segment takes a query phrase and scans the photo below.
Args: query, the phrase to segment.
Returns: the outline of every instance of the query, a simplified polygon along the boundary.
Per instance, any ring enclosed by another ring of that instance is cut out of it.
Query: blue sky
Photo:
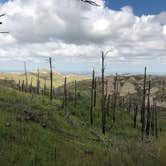
[[[114,9],[118,10],[122,7],[128,5],[132,7],[135,14],[139,16],[143,14],[147,15],[150,14],[157,14],[163,11],[166,11],[166,0],[107,0],[106,2],[108,6],[112,9]]]
[[[0,3],[3,3],[7,1],[8,0],[0,0]]]
[[[10,31],[10,35],[0,35],[0,71],[19,71],[23,69],[23,60],[28,61],[28,70],[34,70],[39,67],[42,68],[49,68],[48,63],[44,61],[50,56],[54,57],[55,70],[62,72],[89,72],[93,67],[100,73],[100,62],[101,50],[107,50],[113,47],[115,49],[111,54],[106,70],[113,72],[142,72],[144,67],[147,66],[150,72],[165,73],[166,57],[166,0],[106,0],[106,5],[115,12],[108,12],[107,8],[102,8],[96,11],[86,7],[86,4],[81,3],[82,7],[74,10],[68,5],[65,11],[59,0],[49,0],[40,2],[36,0],[28,0],[12,1],[12,5],[7,5],[4,0],[0,0],[0,3],[4,3],[4,4],[1,8],[1,14],[4,11],[9,14],[4,17],[8,23],[5,28],[5,21],[3,21],[4,29]],[[80,19],[80,14],[85,15],[90,18],[86,19]],[[129,8],[122,8],[125,6],[130,6],[133,10],[133,14]],[[74,0],[63,0],[67,3],[71,2],[75,3]],[[101,0],[93,0],[97,2]],[[164,12],[163,15],[159,13]],[[149,17],[148,15],[155,15]],[[62,17],[56,17],[60,15]],[[91,28],[89,33],[89,27]],[[145,15],[145,17],[140,16]]]

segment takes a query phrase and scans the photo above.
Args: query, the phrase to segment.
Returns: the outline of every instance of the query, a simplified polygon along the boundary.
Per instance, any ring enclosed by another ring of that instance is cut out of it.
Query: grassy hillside
[[[76,79],[77,81],[86,80],[90,78],[87,76],[72,74],[63,75],[63,74],[55,72],[53,72],[53,85],[55,88],[59,86],[63,85],[64,81],[64,78],[66,75],[68,83],[69,82],[74,82]],[[21,81],[26,80],[25,75],[24,73],[0,73],[0,80],[13,80],[17,82],[18,84],[19,80]],[[49,70],[43,69],[41,70],[39,70],[40,84],[41,87],[43,87],[45,81],[46,81],[46,85],[49,86],[50,75]],[[32,78],[32,82],[33,86],[36,86],[37,82],[37,75],[38,75],[37,71],[33,71],[35,72],[29,72],[27,73],[28,79],[28,83],[30,84]]]
[[[114,125],[110,117],[107,118],[107,131],[105,137],[101,132],[101,119],[99,103],[100,99],[98,99],[98,105],[95,109],[94,114],[94,126],[90,128],[89,121],[89,95],[87,91],[81,93],[79,98],[77,107],[75,109],[72,102],[68,103],[68,105],[65,109],[61,109],[61,100],[57,99],[50,102],[47,97],[38,96],[33,94],[23,93],[1,85],[0,89],[0,161],[1,165],[8,166],[27,166],[31,165],[42,166],[55,166],[71,166],[86,166],[119,165],[130,166],[128,165],[149,166],[164,166],[166,162],[165,156],[166,152],[166,114],[165,110],[159,113],[159,129],[159,137],[157,141],[153,136],[143,142],[141,140],[140,125],[137,126],[137,129],[133,129],[132,124],[132,114],[130,114],[124,110],[117,110],[117,115],[118,119]]]

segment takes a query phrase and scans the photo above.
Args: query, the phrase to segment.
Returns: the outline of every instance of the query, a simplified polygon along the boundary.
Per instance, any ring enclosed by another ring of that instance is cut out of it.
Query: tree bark
[[[104,52],[102,52],[102,89],[101,94],[102,92],[101,97],[101,106],[102,120],[102,133],[105,134],[106,121],[105,108],[105,98],[104,91],[105,87],[104,83],[105,85],[104,77],[104,73],[105,69],[104,62],[105,57],[104,56]]]
[[[114,93],[113,97],[114,95],[113,104],[113,122],[115,122],[115,114],[117,103],[117,78],[118,76],[116,72],[116,75],[114,79]]]
[[[143,92],[142,106],[141,113],[141,117],[142,129],[141,127],[142,135],[142,141],[144,139],[144,135],[145,125],[145,106],[146,102],[145,104],[146,100],[146,72],[147,68],[145,67],[144,75],[144,79]]]
[[[38,68],[37,73],[37,94],[40,94],[40,72]]]
[[[95,77],[94,79],[95,75],[95,71],[93,69],[92,76],[91,89],[91,99],[90,112],[90,124],[93,125],[93,112],[94,98],[94,83],[95,79],[94,81]]]
[[[148,101],[147,106],[147,117],[146,130],[146,135],[149,136],[150,126],[150,121],[151,117],[150,119],[151,114],[150,105],[150,93],[151,87],[151,83],[149,80],[148,85],[149,85],[148,88],[148,99],[147,103]]]
[[[77,103],[77,81],[75,79],[74,90],[74,107],[76,107]]]
[[[50,56],[49,60],[50,66],[50,100],[54,99],[53,98],[53,78],[52,65],[52,58]]]

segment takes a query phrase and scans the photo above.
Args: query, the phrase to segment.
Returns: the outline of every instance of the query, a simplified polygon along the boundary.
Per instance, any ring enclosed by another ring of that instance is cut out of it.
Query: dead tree
[[[105,84],[104,78],[104,74],[105,68],[104,64],[105,56],[103,51],[102,54],[102,82],[101,80],[102,85],[102,89],[101,94],[102,92],[101,97],[101,106],[102,120],[102,133],[105,134],[106,120],[105,105],[105,94],[104,93],[105,87],[104,83]]]
[[[95,80],[95,72],[93,69],[92,76],[91,89],[91,99],[90,112],[90,124],[93,125],[93,113],[94,99],[94,86],[95,82],[94,84]]]
[[[136,128],[137,122],[137,116],[138,108],[138,104],[135,104],[134,107],[134,128]]]
[[[156,101],[154,104],[154,108],[155,122],[155,137],[158,138],[158,119],[157,110]]]
[[[109,94],[107,98],[107,104],[106,108],[107,116],[109,116],[110,110],[110,101],[111,95]]]
[[[53,98],[53,78],[52,65],[52,58],[50,56],[49,60],[50,66],[50,100],[54,99]]]
[[[38,68],[37,73],[37,82],[36,93],[39,94],[40,94],[40,72]]]
[[[113,122],[115,122],[115,114],[117,103],[117,92],[118,94],[117,89],[118,91],[117,86],[117,78],[118,76],[116,72],[116,75],[114,79],[114,88],[113,101]]]
[[[95,2],[91,0],[81,0],[82,2],[87,3],[89,4],[97,7],[99,6],[101,5],[99,5]]]
[[[31,77],[30,89],[30,93],[32,93],[33,89],[33,77]]]
[[[96,91],[97,85],[97,81],[95,77],[94,84],[94,101],[93,106],[96,107],[96,97],[97,89]]]
[[[28,76],[26,66],[26,62],[24,62],[24,66],[25,76],[26,83],[25,81],[26,91],[28,87]]]
[[[77,81],[75,79],[74,88],[74,107],[76,107],[77,103]]]
[[[24,79],[22,82],[22,88],[21,89],[23,93],[24,91]]]
[[[154,131],[155,117],[155,107],[153,103],[152,109],[151,118],[150,124],[151,132],[152,136],[154,136]],[[154,103],[154,101],[152,102]]]
[[[145,66],[144,77],[143,92],[142,104],[141,115],[141,120],[142,126],[141,130],[142,132],[142,141],[144,139],[144,135],[145,125],[145,111],[146,97],[146,70],[147,70]]]
[[[151,83],[149,80],[148,85],[148,93],[147,106],[147,117],[146,130],[146,135],[149,136],[150,126],[150,121],[151,117],[150,119],[151,114],[150,105],[150,93],[151,87]]]
[[[44,81],[43,94],[44,96],[46,93],[46,88],[47,90],[46,82],[46,78]]]
[[[64,109],[67,104],[67,77],[65,77],[64,82],[64,88],[63,101],[62,107],[63,107]]]
[[[106,84],[105,89],[105,95],[107,98],[108,94],[108,80],[106,80],[105,83]]]
[[[18,88],[20,92],[21,90],[21,81],[19,79]]]

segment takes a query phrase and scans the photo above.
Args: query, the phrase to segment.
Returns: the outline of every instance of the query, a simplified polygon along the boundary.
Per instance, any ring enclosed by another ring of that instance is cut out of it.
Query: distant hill
[[[53,71],[53,84],[55,88],[59,86],[63,85],[65,76],[67,77],[67,82],[70,83],[75,81],[80,81],[89,79],[89,77],[88,76],[73,74],[66,74],[66,75]],[[17,72],[15,73],[0,73],[0,79],[3,80],[15,80],[17,84],[20,81],[18,80],[22,81],[25,80],[25,74],[22,72]],[[44,69],[39,70],[40,83],[42,87],[45,81],[46,81],[46,85],[49,86],[50,75],[49,70],[45,69]],[[27,72],[28,76],[28,83],[30,84],[32,78],[33,86],[36,86],[37,75],[37,71]]]

